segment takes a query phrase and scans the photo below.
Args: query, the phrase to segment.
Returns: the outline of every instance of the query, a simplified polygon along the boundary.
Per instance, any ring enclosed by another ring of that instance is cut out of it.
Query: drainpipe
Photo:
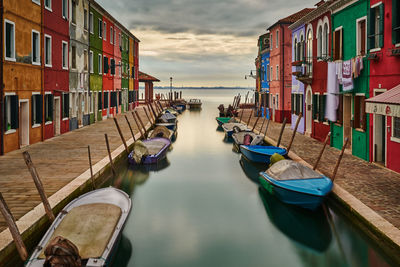
[[[92,102],[93,104],[93,108],[92,106],[94,118],[94,124],[96,121],[97,115],[95,111],[95,105],[97,105],[98,104],[91,100],[95,97],[94,96],[93,94],[91,95],[90,78],[90,62],[89,58],[88,58],[89,65],[88,74],[88,85],[87,83],[88,89],[88,95],[92,97],[90,97],[89,102],[90,100],[90,105],[88,106],[91,106]],[[90,9],[91,5],[90,1],[87,1],[88,7],[88,21],[89,19],[88,26],[89,26],[88,33],[88,48],[87,46],[88,56],[90,57],[90,18],[89,20],[90,14]],[[90,107],[89,107],[89,125],[91,124],[90,111]],[[92,57],[93,61],[94,56],[94,54]]]
[[[4,98],[4,94],[3,71],[3,56],[4,50],[2,46],[0,49],[0,106],[1,110],[0,123],[0,128],[1,136],[0,141],[1,139],[0,146],[0,155],[4,155],[4,120],[3,122],[5,106],[3,106],[4,102],[3,103]],[[0,20],[3,26],[3,0],[0,0]],[[0,34],[0,44],[4,45],[3,44],[3,34]]]
[[[44,1],[41,1],[41,37],[40,41],[41,47],[40,46],[41,52],[41,92],[44,98],[42,103],[44,103],[42,107],[42,136],[41,140],[44,141],[46,121],[45,111],[45,100],[44,81],[44,11],[45,13],[44,6]]]
[[[282,52],[282,79],[282,89],[283,87],[282,94],[281,93],[282,97],[281,103],[282,105],[283,118],[285,115],[284,107],[285,91],[284,83],[285,75],[285,65],[284,67],[285,60],[284,62],[285,56],[285,50],[284,40],[285,42],[284,35],[284,26],[283,28],[281,23],[280,26],[281,30],[282,28],[282,36],[281,40]]]

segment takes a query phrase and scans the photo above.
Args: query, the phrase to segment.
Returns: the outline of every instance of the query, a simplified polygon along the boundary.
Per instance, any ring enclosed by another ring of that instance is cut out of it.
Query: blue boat
[[[278,197],[281,201],[285,203],[299,206],[303,208],[314,210],[319,207],[324,200],[325,196],[331,192],[333,185],[332,181],[327,177],[297,162],[289,160],[281,160],[272,165],[266,172],[260,172],[260,183],[265,189]]]
[[[270,157],[275,153],[277,153],[283,156],[285,156],[287,153],[286,149],[277,147],[275,146],[267,146],[257,145],[251,146],[241,145],[240,147],[240,151],[245,157],[251,161],[256,162],[262,162],[268,164],[270,163]]]

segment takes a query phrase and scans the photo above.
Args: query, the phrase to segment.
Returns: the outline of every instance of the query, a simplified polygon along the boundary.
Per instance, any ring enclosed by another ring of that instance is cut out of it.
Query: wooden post
[[[286,117],[285,117],[282,125],[280,133],[277,144],[277,146],[278,148],[281,142],[282,137],[285,127],[287,119]]]
[[[240,122],[242,122],[242,118],[244,113],[244,109],[240,110],[242,111],[241,114],[239,121]]]
[[[149,107],[150,107],[152,112],[154,116],[155,121],[157,118],[157,114],[154,109],[151,103],[150,102]]]
[[[133,140],[136,141],[136,139],[133,131],[129,121],[126,115],[124,115],[125,118],[129,127],[130,131],[132,135]]]
[[[245,104],[247,104],[247,101],[249,93],[248,91],[245,98]]]
[[[132,115],[136,124],[136,126],[137,126],[140,133],[140,138],[144,138],[144,134],[142,133],[142,129],[139,124],[137,120],[134,112],[132,110]]]
[[[161,112],[159,106],[158,107],[157,102],[154,102],[155,107],[157,112],[157,115],[158,117]]]
[[[147,107],[148,113],[150,117],[152,123],[155,123],[155,119],[150,108],[148,104],[147,103]]]
[[[164,110],[164,109],[160,101],[158,101],[158,104],[161,110],[162,113]]]
[[[344,154],[344,152],[347,146],[349,139],[350,138],[346,138],[345,140],[345,144],[343,146],[337,162],[331,179],[332,181],[333,182],[335,178],[341,161]]]
[[[126,151],[129,155],[129,151],[126,143],[121,130],[118,123],[117,119],[114,117],[113,119],[119,134],[122,141],[124,145]]]
[[[141,119],[137,110],[135,109],[134,111],[139,121],[139,123],[140,123],[142,127],[144,132],[144,136],[146,136],[146,129]]]
[[[182,99],[182,91],[180,91],[180,99]]]
[[[262,129],[266,119],[266,117],[264,117],[260,130],[259,129],[260,135],[262,130]]]
[[[96,189],[94,179],[92,164],[91,156],[90,145],[88,145],[88,154],[89,162],[91,177],[92,184],[93,190]]]
[[[239,108],[241,99],[240,93],[238,99],[238,100],[235,108]]]
[[[302,113],[301,112],[298,116],[294,130],[292,134],[292,135],[289,145],[287,149],[287,153],[289,153],[290,150],[294,140],[295,136],[297,132],[298,126],[302,117]]]
[[[110,149],[109,145],[108,136],[105,132],[105,137],[106,145],[107,149],[110,162],[111,167],[111,171],[112,171],[114,177],[116,177],[116,173],[113,162]]]
[[[267,131],[269,127],[270,121],[270,120],[269,118],[264,132],[264,138],[265,138]]]
[[[36,169],[31,160],[31,159],[30,155],[28,151],[26,151],[22,153],[26,164],[30,172],[36,187],[38,191],[44,206],[45,211],[51,222],[55,221],[55,217],[49,203],[46,195],[44,189],[43,185],[40,179]]]
[[[14,220],[14,218],[5,201],[2,194],[0,192],[0,210],[6,222],[13,239],[15,243],[15,245],[22,260],[25,261],[27,260],[28,256],[27,250],[25,246],[18,228]]]
[[[253,132],[258,122],[260,117],[258,116],[254,125],[253,126],[252,130]]]
[[[326,137],[324,141],[323,147],[322,148],[320,152],[316,162],[313,167],[313,170],[317,170],[316,169],[320,160],[322,156],[326,146],[331,134],[331,132],[329,132]]]
[[[153,123],[148,114],[145,106],[143,106],[143,109],[147,118],[151,125]]]
[[[249,125],[251,118],[253,114],[253,110],[251,107],[251,110],[250,115],[246,124],[247,125]]]

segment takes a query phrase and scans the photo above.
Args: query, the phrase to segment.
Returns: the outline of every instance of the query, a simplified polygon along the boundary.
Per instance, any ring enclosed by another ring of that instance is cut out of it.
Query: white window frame
[[[276,33],[276,48],[280,47],[279,46],[279,30],[277,30]]]
[[[83,12],[84,18],[84,31],[88,31],[89,26],[88,15],[88,11],[85,7]],[[86,18],[85,15],[85,10],[86,12]],[[86,23],[86,28],[85,26]]]
[[[16,129],[12,129],[8,130],[5,130],[4,134],[6,135],[8,134],[15,133],[16,131]],[[4,95],[4,97],[8,96],[12,96],[17,94],[14,92],[5,92]],[[4,122],[6,125],[7,121],[7,117]],[[7,109],[7,106],[5,106],[4,109]],[[18,104],[19,106],[19,103]],[[8,116],[8,113],[7,114]],[[11,119],[10,120],[11,122]]]
[[[98,36],[101,40],[103,37],[102,38],[103,33],[103,28],[102,30],[103,26],[103,21],[100,19],[98,19]]]
[[[103,58],[102,54],[98,54],[98,71],[99,75],[102,75],[103,70],[102,66],[102,62]]]
[[[34,103],[32,100],[31,103],[32,101],[31,106],[32,113],[31,115],[33,118],[32,119],[36,117],[36,102],[34,105]],[[36,128],[41,126],[41,123],[36,123],[36,122],[30,127],[32,128]],[[32,96],[35,95],[40,95],[40,92],[32,92]],[[35,104],[35,108],[33,108],[33,107]],[[43,109],[43,106],[42,107]]]
[[[45,34],[44,37],[44,58],[45,56],[44,62],[46,67],[52,67],[52,36]],[[46,58],[47,54],[46,43],[47,45],[46,40],[48,38],[50,40],[49,51],[50,49],[49,58],[50,56],[49,63],[46,63]]]
[[[93,21],[94,23],[93,18],[94,18],[93,16],[93,12],[89,12],[89,30],[92,35],[94,32],[93,28],[94,29]]]
[[[41,61],[40,46],[40,32],[36,31],[37,30],[32,30],[31,39],[31,46],[32,56],[31,60],[33,65],[41,65]],[[36,34],[37,34],[37,43],[38,41],[37,48],[37,55],[38,61],[33,61],[33,35]]]
[[[15,23],[9,20],[5,19],[4,20],[4,52],[5,60],[12,61],[16,61],[15,41]],[[13,35],[12,46],[12,57],[7,57],[6,54],[7,54],[6,51],[6,24],[10,24],[13,25],[13,30],[12,37]]]
[[[52,0],[48,0],[50,5],[51,6],[47,6],[46,4],[46,0],[44,0],[44,4],[45,8],[46,9],[51,12],[52,12]]]
[[[68,47],[68,42],[64,41],[62,41],[62,69],[64,70],[68,70],[68,52],[69,54]],[[67,50],[65,52],[64,49],[64,44]],[[64,52],[65,54],[65,58],[66,62],[64,62]]]
[[[273,48],[273,34],[271,34],[270,37],[270,42],[271,46],[270,44],[270,50],[274,49]]]
[[[365,54],[367,54],[368,32],[368,27],[367,22],[368,24],[367,16],[365,16],[358,18],[356,21],[356,55],[359,56],[361,51],[361,33],[359,27],[359,23],[364,20],[365,22]]]
[[[122,68],[121,61],[119,61],[119,76],[121,79],[122,75]]]
[[[52,95],[52,93],[48,91],[47,91],[45,92],[44,93],[43,103],[44,111],[44,123],[45,125],[49,125],[53,123],[53,122],[54,118],[54,114],[53,113],[53,118],[52,118],[53,120],[49,121],[46,121],[47,117],[46,114],[47,116],[46,111],[46,95]]]
[[[390,140],[394,142],[400,143],[400,139],[399,137],[395,137],[394,134],[394,123],[395,117],[391,117],[391,131]]]
[[[103,22],[103,38],[106,42],[107,38],[107,24],[104,20]]]
[[[76,70],[77,68],[77,49],[76,45],[72,45],[71,43],[71,47],[70,53],[71,51],[71,58],[70,56],[71,62],[70,60],[71,66],[69,67],[73,70]],[[73,65],[73,57],[74,57],[73,53],[73,49],[72,48],[75,47],[75,68]]]
[[[276,80],[279,81],[279,75],[280,77],[279,72],[279,65],[276,65]]]
[[[270,81],[273,81],[273,67],[271,64],[270,77]]]
[[[67,0],[61,0],[62,8],[62,17],[67,20],[68,20],[68,4]],[[64,6],[64,3],[66,3],[66,6]]]
[[[89,63],[89,71],[90,73],[94,73],[93,57],[93,51],[90,50],[89,53],[89,61],[88,59]]]
[[[114,39],[114,45],[117,45],[116,36],[117,36],[116,33],[116,29],[117,29],[115,26],[114,31],[114,36],[113,41]]]
[[[111,26],[110,26],[110,44],[113,44],[113,33],[114,35],[113,31],[113,27]]]

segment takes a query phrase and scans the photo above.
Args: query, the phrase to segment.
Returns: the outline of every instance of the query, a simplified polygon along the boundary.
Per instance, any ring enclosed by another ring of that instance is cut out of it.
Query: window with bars
[[[291,95],[291,101],[292,114],[300,115],[298,114],[302,113],[303,115],[303,94],[302,94],[295,93]]]

